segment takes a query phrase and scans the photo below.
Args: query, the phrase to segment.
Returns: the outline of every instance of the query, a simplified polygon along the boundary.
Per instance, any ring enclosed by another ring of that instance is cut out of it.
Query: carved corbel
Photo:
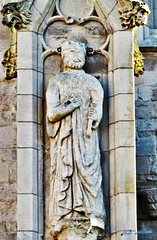
[[[124,30],[129,30],[134,29],[134,75],[138,77],[144,73],[144,64],[143,62],[144,58],[141,52],[140,51],[139,46],[136,41],[136,32],[137,27],[142,26],[143,26],[147,23],[148,15],[150,14],[150,10],[148,5],[142,1],[140,0],[121,0],[119,3],[119,10],[121,23]]]
[[[22,29],[26,29],[26,25],[30,24],[31,20],[30,18],[31,14],[27,6],[28,1],[22,1],[20,2],[12,2],[5,5],[4,5],[2,10],[1,11],[2,16],[3,14],[2,23],[4,25],[5,25],[10,28],[10,46],[8,50],[4,53],[4,58],[2,62],[2,64],[6,69],[5,79],[9,80],[16,77],[17,75],[17,31]]]

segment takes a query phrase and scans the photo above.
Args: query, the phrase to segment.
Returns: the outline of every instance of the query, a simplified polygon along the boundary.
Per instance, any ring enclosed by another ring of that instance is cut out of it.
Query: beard
[[[77,60],[73,59],[64,59],[64,66],[67,67],[71,68],[72,69],[80,69],[84,66],[85,60],[80,58],[75,59]]]

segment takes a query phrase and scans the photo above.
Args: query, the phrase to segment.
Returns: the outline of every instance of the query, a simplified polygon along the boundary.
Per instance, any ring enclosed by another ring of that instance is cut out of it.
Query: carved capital
[[[132,29],[136,27],[143,26],[147,23],[148,15],[150,14],[150,10],[148,5],[142,1],[140,0],[121,0],[119,3],[119,8],[120,18],[123,29],[127,30],[128,29]]]

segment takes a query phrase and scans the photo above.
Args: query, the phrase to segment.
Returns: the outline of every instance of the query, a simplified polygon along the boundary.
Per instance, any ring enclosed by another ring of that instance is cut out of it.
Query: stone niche
[[[50,240],[48,225],[48,219],[50,187],[50,144],[46,128],[46,93],[49,79],[56,75],[64,71],[61,55],[61,45],[66,40],[75,40],[84,43],[86,47],[86,62],[83,69],[91,78],[95,77],[97,79],[96,83],[104,89],[103,117],[99,127],[99,142],[101,154],[101,163],[103,178],[103,195],[105,204],[106,216],[106,221],[105,230],[101,238],[106,240],[113,239],[129,239],[134,240],[137,238],[136,227],[136,179],[135,156],[135,136],[134,91],[133,50],[133,32],[129,30],[125,31],[122,29],[119,12],[118,1],[114,0],[107,1],[105,0],[79,0],[75,1],[67,0],[47,0],[43,1],[37,0],[28,2],[32,15],[32,21],[27,30],[22,30],[18,32],[17,67],[17,91],[18,95],[17,104],[17,114],[18,118],[17,127],[17,158],[18,182],[17,187],[18,191],[17,198],[17,239],[22,240],[26,238],[35,240],[44,238]],[[25,178],[29,176],[29,183],[26,184]],[[25,103],[26,109],[23,109],[22,101]],[[67,237],[65,231],[64,240]],[[71,239],[77,239],[74,235]]]
[[[49,79],[59,73],[63,72],[64,68],[60,52],[61,44],[67,40],[74,40],[79,41],[85,44],[87,53],[85,63],[83,70],[87,73],[97,78],[97,80],[102,86],[104,91],[103,112],[103,117],[99,127],[99,138],[101,157],[101,163],[103,174],[103,192],[105,205],[105,209],[107,214],[106,229],[102,236],[109,234],[109,191],[108,168],[109,170],[108,161],[108,136],[109,132],[108,119],[109,118],[108,111],[108,62],[109,58],[107,50],[109,39],[109,34],[101,20],[95,13],[94,5],[89,3],[91,1],[77,1],[75,5],[74,1],[70,9],[67,8],[68,2],[65,5],[65,1],[58,1],[56,7],[59,15],[55,15],[49,19],[47,28],[45,30],[43,36],[43,47],[47,50],[43,53],[44,63],[44,93],[46,90],[48,85]],[[49,138],[46,131],[46,126],[45,129],[45,143],[44,147],[45,155],[45,184],[46,188],[45,197],[46,200],[45,205],[45,225],[47,226],[49,206],[50,202],[49,200],[50,188],[50,145]],[[73,230],[67,228],[57,239],[72,239],[76,237],[72,231]],[[81,227],[78,227],[77,233],[79,240],[83,238],[79,238]],[[47,227],[46,232],[46,239],[50,239]],[[85,239],[96,239],[89,234]],[[44,116],[46,113],[46,100],[45,103],[45,111]],[[67,237],[71,234],[71,238]],[[46,118],[45,120],[45,126],[46,124]],[[90,16],[91,14],[95,15]]]

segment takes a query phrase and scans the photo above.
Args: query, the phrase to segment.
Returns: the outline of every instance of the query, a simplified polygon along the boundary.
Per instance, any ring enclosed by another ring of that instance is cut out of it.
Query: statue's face
[[[85,63],[85,55],[84,51],[81,48],[77,47],[79,48],[75,48],[63,49],[62,52],[62,56],[64,64],[64,66],[72,69],[81,69]]]
[[[3,18],[2,21],[3,25],[8,25],[6,26],[11,27],[13,23],[13,11],[12,13],[11,9],[7,8],[1,13],[3,14]]]
[[[143,9],[141,9],[141,10],[137,12],[137,17],[140,24],[141,25],[146,25],[147,23],[148,17],[148,13]]]

